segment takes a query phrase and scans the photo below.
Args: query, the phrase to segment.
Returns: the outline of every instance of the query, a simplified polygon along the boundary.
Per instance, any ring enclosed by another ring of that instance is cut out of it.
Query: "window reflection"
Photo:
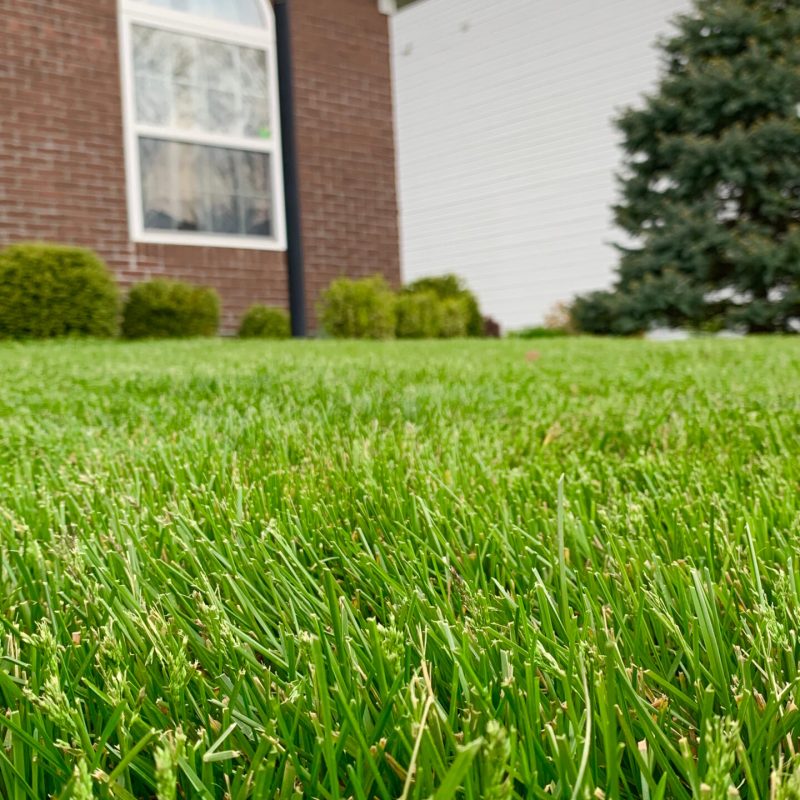
[[[140,155],[143,213],[146,228],[269,237],[273,236],[273,222],[269,188],[271,184],[269,154],[146,138],[140,140]]]

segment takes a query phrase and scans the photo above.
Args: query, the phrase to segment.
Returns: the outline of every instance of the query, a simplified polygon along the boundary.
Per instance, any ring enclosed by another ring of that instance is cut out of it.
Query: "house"
[[[620,151],[612,117],[654,83],[659,62],[653,43],[690,0],[249,0],[0,0],[0,245],[22,240],[47,240],[91,246],[105,258],[123,285],[162,275],[213,286],[223,298],[223,330],[233,331],[246,307],[256,302],[293,308],[295,325],[314,331],[316,299],[332,278],[383,273],[391,284],[448,271],[459,274],[479,297],[484,311],[509,328],[539,323],[554,303],[610,283],[617,256],[610,243],[621,240],[611,221]]]
[[[509,329],[540,323],[553,305],[580,292],[608,286],[618,256],[611,243],[622,239],[613,226],[611,211],[617,192],[614,175],[621,163],[620,140],[611,122],[620,107],[636,103],[657,77],[658,57],[653,45],[659,35],[669,33],[669,19],[692,6],[687,0],[418,0],[404,6],[391,20],[396,115],[403,271],[406,280],[443,272],[459,273],[480,298],[483,309]]]
[[[46,240],[90,246],[106,260],[124,286],[152,277],[170,277],[215,287],[223,298],[223,330],[234,330],[244,309],[256,302],[304,310],[312,331],[318,294],[335,276],[382,273],[395,285],[400,279],[388,19],[377,0],[294,0],[210,0],[0,0],[0,246],[20,240]]]

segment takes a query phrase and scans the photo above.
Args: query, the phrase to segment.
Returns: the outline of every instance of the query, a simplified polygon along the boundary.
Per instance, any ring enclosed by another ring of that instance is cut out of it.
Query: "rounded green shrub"
[[[451,274],[422,278],[404,287],[403,294],[423,292],[434,292],[441,300],[454,299],[462,299],[467,317],[465,335],[477,337],[485,336],[484,321],[477,299],[474,294],[467,289],[459,277]]]
[[[119,292],[107,267],[98,256],[86,249],[42,243],[15,244],[0,252],[0,338],[47,338],[73,335],[107,337],[116,334],[119,308]]]
[[[469,335],[470,308],[468,303],[463,297],[452,297],[441,300],[441,317],[440,338],[457,338]]]
[[[157,279],[152,281],[140,283],[132,287],[123,309],[122,334],[129,339],[213,336],[218,331],[220,312],[220,303],[218,295],[213,289],[170,280]]]
[[[246,313],[242,319],[238,334],[240,338],[286,339],[290,337],[291,333],[289,315],[283,309],[254,304]]]
[[[385,339],[392,338],[395,333],[395,297],[388,285],[382,277],[377,276],[358,280],[342,278],[333,281],[323,294],[319,306],[319,317],[325,332],[335,338]]]
[[[579,332],[597,335],[632,335],[642,332],[646,327],[640,306],[628,296],[621,293],[605,290],[599,290],[576,298],[571,305],[571,313],[575,326]]]
[[[442,302],[434,292],[416,292],[399,295],[396,302],[396,334],[398,338],[435,338],[440,335],[442,323]]]

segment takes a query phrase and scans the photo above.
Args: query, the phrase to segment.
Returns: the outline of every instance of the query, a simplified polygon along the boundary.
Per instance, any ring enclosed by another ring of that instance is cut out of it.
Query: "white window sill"
[[[216,235],[199,233],[148,231],[132,236],[133,243],[213,248],[218,249],[242,249],[284,252],[287,248],[285,242],[264,237],[227,235]]]

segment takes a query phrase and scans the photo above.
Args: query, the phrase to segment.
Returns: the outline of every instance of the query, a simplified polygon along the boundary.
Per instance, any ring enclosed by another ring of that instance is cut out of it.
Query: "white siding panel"
[[[611,242],[621,240],[612,223],[610,208],[616,197],[615,173],[620,163],[619,138],[611,122],[620,108],[633,103],[653,85],[659,61],[653,42],[669,30],[668,19],[689,7],[689,0],[424,0],[397,13],[392,20],[392,34],[403,267],[405,280],[452,271],[462,276],[479,296],[485,310],[508,328],[538,323],[555,302],[609,284],[617,258]]]

